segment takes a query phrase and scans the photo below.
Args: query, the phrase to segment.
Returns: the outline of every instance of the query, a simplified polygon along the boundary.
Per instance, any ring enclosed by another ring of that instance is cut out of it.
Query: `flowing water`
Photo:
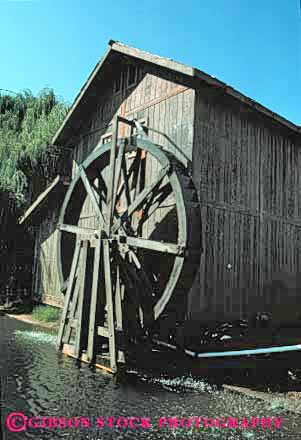
[[[114,439],[182,439],[186,438],[207,439],[301,439],[301,416],[290,414],[286,411],[284,401],[271,397],[271,401],[264,402],[218,389],[202,380],[189,377],[181,377],[169,379],[138,374],[133,374],[118,383],[111,376],[100,371],[93,371],[87,366],[80,366],[72,359],[66,357],[55,350],[55,334],[7,317],[0,317],[0,337],[1,417],[0,440],[37,439],[77,439],[81,440]],[[231,417],[236,418],[240,424],[240,428],[234,427],[210,426],[210,419],[219,417],[227,421]],[[272,428],[256,428],[250,426],[251,417],[271,417]],[[177,418],[179,427],[169,427],[169,417]],[[199,427],[195,427],[198,417],[208,418],[207,427],[200,420]],[[276,428],[274,417],[282,417],[281,428]],[[6,418],[12,412],[23,413],[15,418]],[[51,423],[48,418],[42,422],[42,416],[53,418]],[[5,424],[8,419],[11,424],[10,430]],[[25,426],[24,417],[28,418],[26,422],[26,430],[20,430]],[[59,426],[54,427],[54,417]],[[30,417],[32,427],[28,426]]]

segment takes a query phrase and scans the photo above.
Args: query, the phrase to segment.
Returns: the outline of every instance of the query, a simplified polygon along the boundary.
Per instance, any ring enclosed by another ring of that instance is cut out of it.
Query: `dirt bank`
[[[231,392],[245,395],[256,399],[265,401],[269,402],[274,401],[275,405],[279,406],[282,410],[293,412],[301,415],[301,392],[294,391],[290,391],[282,393],[276,392],[265,392],[249,389],[251,388],[237,386],[227,385],[223,385],[224,389]]]
[[[59,322],[45,322],[36,320],[32,318],[31,314],[12,314],[6,313],[5,315],[9,317],[37,326],[47,329],[57,330],[59,326]]]

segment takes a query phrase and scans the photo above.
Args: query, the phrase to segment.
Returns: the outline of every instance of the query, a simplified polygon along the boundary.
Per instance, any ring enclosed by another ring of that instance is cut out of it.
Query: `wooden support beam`
[[[115,201],[114,193],[115,175],[116,155],[118,135],[118,118],[115,118],[113,124],[113,130],[112,143],[110,153],[109,176],[108,188],[107,197],[107,214],[105,230],[108,236],[110,236],[112,223],[114,206],[113,205],[113,198]]]
[[[63,354],[69,357],[76,359],[78,359],[74,354],[74,349],[73,345],[68,344],[64,344],[62,352],[63,352]],[[113,373],[114,373],[111,369],[101,364],[97,363],[95,365],[96,369],[97,368],[112,374]],[[79,359],[82,362],[86,363],[90,363],[87,358],[87,356],[84,352]]]
[[[57,227],[58,229],[62,231],[71,233],[79,235],[83,235],[88,236],[95,235],[98,231],[94,229],[90,228],[86,228],[75,226],[76,225],[59,224]]]
[[[121,289],[120,271],[119,264],[116,269],[116,278],[115,299],[115,309],[116,319],[117,331],[122,331],[123,329],[122,312]],[[123,351],[119,350],[118,349],[117,358],[118,362],[124,362],[125,360],[125,356]]]
[[[111,273],[110,253],[109,244],[108,240],[104,239],[103,242],[104,269],[105,275],[106,300],[107,306],[108,326],[109,338],[110,365],[110,367],[114,373],[117,372],[116,353],[115,335],[114,320],[113,294],[112,286]]]
[[[69,313],[70,313],[67,325],[65,342],[69,345],[72,329],[72,328],[76,329],[77,325],[77,319],[75,319],[75,314],[78,302],[79,291],[80,287],[81,280],[80,279],[80,268],[78,265],[78,267],[74,290],[71,303],[71,308]]]
[[[118,202],[119,198],[120,200],[121,195],[124,190],[129,192],[129,185],[127,190],[127,188],[123,188],[125,187],[125,183],[128,182],[128,181],[132,175],[135,169],[136,165],[138,161],[138,156],[136,156],[134,160],[130,166],[128,171],[127,169],[125,157],[124,155],[123,160],[122,168],[123,178],[123,183],[122,181],[119,188],[118,188],[116,201]],[[127,204],[130,205],[130,202]]]
[[[125,221],[143,204],[145,200],[148,196],[161,182],[165,176],[167,172],[167,168],[162,168],[154,182],[145,188],[138,196],[130,205],[125,213],[113,224],[112,229],[112,233],[114,233],[120,228],[121,224]]]
[[[78,241],[76,244],[75,250],[72,262],[70,274],[69,278],[69,282],[66,294],[64,306],[61,318],[60,326],[57,339],[57,349],[60,350],[62,346],[62,341],[66,322],[67,314],[69,306],[72,290],[74,282],[75,275],[78,263],[82,242]]]
[[[109,332],[108,328],[102,326],[98,326],[97,330],[97,334],[100,336],[107,338],[109,338]]]
[[[122,166],[122,164],[124,160],[125,142],[123,140],[120,145],[117,159],[116,164],[116,169],[114,183],[114,188],[112,198],[112,218],[114,215],[114,213],[117,195],[118,187],[121,174]]]
[[[126,243],[131,246],[155,251],[163,253],[171,254],[180,256],[183,255],[185,249],[184,246],[181,246],[175,243],[163,242],[152,240],[134,237],[127,236],[126,239]]]
[[[80,288],[79,292],[78,303],[78,310],[77,325],[75,341],[74,352],[75,358],[79,358],[81,353],[82,335],[83,313],[84,298],[85,288],[86,268],[87,258],[88,246],[89,242],[86,240],[82,243],[81,261]]]
[[[77,320],[75,319],[70,319],[69,318],[68,323],[71,329],[76,329],[77,327]]]
[[[99,219],[101,228],[104,228],[105,222],[102,212],[101,212],[97,198],[96,190],[92,187],[90,183],[84,168],[82,166],[79,167],[80,175],[88,195],[90,198],[97,215]]]
[[[121,188],[124,188],[126,201],[127,205],[127,209],[130,206],[131,202],[131,196],[130,192],[129,183],[130,173],[128,173],[127,168],[126,160],[124,156],[122,165],[123,183],[123,187]]]
[[[87,356],[88,361],[91,362],[95,359],[95,339],[96,319],[97,303],[97,299],[99,283],[100,265],[101,247],[102,243],[101,240],[97,240],[94,253],[94,263],[93,274],[92,287],[90,308],[89,325],[88,339]]]

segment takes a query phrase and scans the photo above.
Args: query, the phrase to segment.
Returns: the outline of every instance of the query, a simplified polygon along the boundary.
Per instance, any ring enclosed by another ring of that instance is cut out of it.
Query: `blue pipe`
[[[215,352],[199,353],[195,352],[185,349],[184,352],[190,356],[201,358],[224,357],[240,356],[253,355],[274,353],[278,353],[301,350],[301,343],[296,345],[285,346],[275,347],[271,347],[255,349],[238,350],[232,351]],[[153,339],[153,342],[171,349],[178,350],[176,346],[165,342]]]
[[[199,358],[223,357],[234,356],[254,355],[261,354],[278,353],[301,350],[301,344],[296,345],[276,347],[271,347],[256,349],[239,350],[233,351],[215,352],[201,353],[197,353],[187,350],[184,351],[189,355],[193,355]]]

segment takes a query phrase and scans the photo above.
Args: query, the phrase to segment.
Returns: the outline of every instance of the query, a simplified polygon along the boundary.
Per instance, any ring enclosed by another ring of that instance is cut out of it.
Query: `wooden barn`
[[[281,319],[301,317],[301,301],[299,275],[301,262],[301,128],[295,125],[220,81],[195,68],[127,46],[110,40],[108,49],[91,74],[75,100],[65,120],[53,140],[53,145],[70,150],[71,158],[69,175],[57,177],[25,213],[21,222],[34,230],[35,240],[32,296],[43,303],[61,306],[64,299],[61,288],[57,266],[57,224],[62,203],[70,181],[81,164],[100,143],[104,145],[112,138],[112,119],[117,115],[130,119],[137,119],[143,126],[153,128],[148,134],[151,140],[173,154],[191,174],[198,196],[201,209],[201,230],[202,252],[198,271],[188,297],[187,316],[192,319],[219,320],[247,317],[258,311],[269,311]],[[95,214],[88,206],[81,214],[81,220],[92,218]],[[126,129],[121,127],[120,138],[126,135]],[[156,173],[155,169],[147,171]]]

